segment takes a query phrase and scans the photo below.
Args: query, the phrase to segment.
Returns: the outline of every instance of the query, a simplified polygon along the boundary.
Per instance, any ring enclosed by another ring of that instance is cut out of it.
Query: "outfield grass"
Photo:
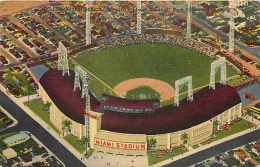
[[[158,79],[165,81],[172,85],[173,85],[174,81],[188,75],[193,75],[193,88],[195,88],[209,83],[210,69],[210,63],[215,60],[207,56],[201,54],[192,50],[179,47],[175,47],[165,44],[141,44],[139,45],[130,45],[117,48],[108,48],[89,53],[85,52],[81,52],[76,59],[77,62],[87,68],[91,72],[108,84],[109,86],[113,87],[123,81],[133,78],[137,78],[144,77]],[[227,72],[228,76],[232,76],[238,73],[233,67],[228,67]]]

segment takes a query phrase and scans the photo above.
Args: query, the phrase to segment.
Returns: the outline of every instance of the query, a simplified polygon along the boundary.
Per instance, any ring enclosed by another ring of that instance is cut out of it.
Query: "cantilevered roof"
[[[188,102],[185,100],[181,101],[179,107],[175,107],[172,105],[157,109],[155,112],[149,113],[130,113],[108,112],[104,113],[102,117],[102,129],[115,132],[137,134],[159,134],[173,132],[183,130],[199,124],[204,122],[212,118],[228,109],[237,104],[240,103],[240,98],[235,88],[225,85],[220,84],[216,84],[216,89],[214,90],[206,87],[201,90],[194,95],[194,99],[192,102]]]
[[[81,95],[79,90],[73,91],[74,84],[73,86],[74,75],[73,71],[70,71],[70,76],[66,75],[62,77],[62,72],[57,70],[49,70],[44,74],[40,80],[40,82],[43,87],[48,94],[49,96],[59,109],[67,116],[73,120],[80,123],[84,124],[85,106],[85,99],[81,99]],[[91,108],[93,110],[97,110],[95,109],[99,106],[99,102],[96,99],[92,94],[90,94]]]
[[[112,112],[104,112],[102,118],[101,129],[120,133],[139,134],[158,134],[178,131],[186,129],[206,121],[214,117],[237,104],[241,102],[241,101],[236,89],[227,85],[217,84],[215,90],[206,87],[194,94],[194,100],[191,102],[187,102],[186,100],[182,100],[179,107],[175,107],[171,105],[157,109],[153,112],[149,113],[134,113]],[[71,77],[65,76],[64,78],[58,70],[49,70],[44,74],[40,80],[40,82],[45,90],[53,101],[62,112],[73,120],[80,123],[84,124],[85,102],[80,96],[80,90],[73,92],[73,81],[74,75],[71,70]],[[91,108],[93,111],[100,112],[102,104],[91,94]]]

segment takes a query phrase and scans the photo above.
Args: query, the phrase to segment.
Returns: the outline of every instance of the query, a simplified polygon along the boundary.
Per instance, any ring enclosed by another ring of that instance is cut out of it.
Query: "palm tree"
[[[188,141],[188,137],[187,133],[183,133],[181,136],[182,139],[184,144],[187,144]]]
[[[68,135],[71,131],[71,121],[67,120],[64,120],[62,123],[63,136],[64,136]]]
[[[82,137],[81,141],[82,145],[85,145],[85,155],[87,155],[89,148],[89,138],[85,136],[83,137]]]
[[[218,131],[218,127],[219,125],[218,120],[214,120],[213,123],[213,129],[214,133]]]
[[[47,112],[49,112],[51,104],[50,102],[46,102],[43,106],[43,110]]]
[[[21,89],[21,94],[23,95],[27,95],[28,99],[28,103],[30,99],[29,99],[31,94],[35,91],[33,87],[34,86],[28,85],[22,85],[20,89]]]
[[[154,137],[152,140],[152,145],[154,149],[155,149],[157,141]]]
[[[148,149],[152,150],[153,149],[157,146],[156,145],[157,142],[155,138],[148,138],[147,141]]]

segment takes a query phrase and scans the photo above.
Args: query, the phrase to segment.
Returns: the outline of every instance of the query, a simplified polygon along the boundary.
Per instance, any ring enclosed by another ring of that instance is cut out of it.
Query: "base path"
[[[161,99],[163,101],[172,99],[174,96],[175,91],[173,87],[169,84],[163,81],[155,79],[145,78],[137,78],[133,79],[130,79],[122,82],[117,85],[113,88],[115,92],[116,93],[120,96],[124,96],[128,91],[135,89],[142,86],[148,86],[150,87],[159,93],[160,93]]]

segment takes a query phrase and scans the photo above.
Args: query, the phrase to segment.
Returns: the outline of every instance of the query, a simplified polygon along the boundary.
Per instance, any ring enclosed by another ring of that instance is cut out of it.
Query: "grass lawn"
[[[141,86],[141,87],[131,90],[126,93],[126,98],[131,99],[156,99],[160,100],[160,94],[156,91],[149,87],[145,86]]]
[[[72,135],[68,135],[64,137],[71,145],[81,153],[83,153],[85,150],[85,146],[83,142],[82,144],[82,141],[78,138]]]
[[[165,160],[173,157],[184,153],[187,152],[187,148],[186,150],[185,146],[182,146],[174,148],[172,153],[168,153],[163,151],[157,150],[153,151],[149,151],[148,154],[148,161],[149,165],[151,165]]]
[[[246,75],[242,75],[242,76],[239,75],[227,81],[228,85],[235,87],[240,85],[244,83],[248,78]]]
[[[50,126],[51,126],[57,133],[58,131],[50,121],[49,116],[49,112],[45,111],[44,110],[44,104],[42,100],[40,99],[36,99],[32,100],[28,102],[25,103],[25,105],[29,107],[31,110],[32,111],[38,116],[45,122]]]
[[[44,106],[44,104],[42,100],[40,99],[35,99],[25,103],[25,105],[26,105],[37,115],[50,126],[57,132],[59,133],[58,129],[54,127],[54,126],[50,121],[49,116],[49,112],[47,112],[43,110]],[[69,136],[64,137],[71,145],[81,153],[85,150],[84,146],[80,140],[76,137],[72,135],[67,135]]]
[[[213,138],[212,137],[213,141],[218,140],[223,138],[234,134],[245,130],[254,126],[255,125],[251,123],[244,119],[242,119],[238,121],[233,123],[229,129],[228,130],[224,130],[217,132]]]
[[[88,53],[84,52],[81,52],[76,59],[77,62],[87,68],[92,73],[112,87],[127,79],[143,77],[158,79],[165,81],[172,85],[173,85],[174,81],[188,75],[193,75],[193,87],[195,88],[209,83],[210,67],[210,63],[215,60],[207,56],[198,53],[193,50],[177,47],[173,47],[166,44],[141,44],[139,45],[130,45],[117,48],[108,48],[95,52]],[[238,73],[233,67],[228,67],[227,72],[228,76],[232,76]]]

